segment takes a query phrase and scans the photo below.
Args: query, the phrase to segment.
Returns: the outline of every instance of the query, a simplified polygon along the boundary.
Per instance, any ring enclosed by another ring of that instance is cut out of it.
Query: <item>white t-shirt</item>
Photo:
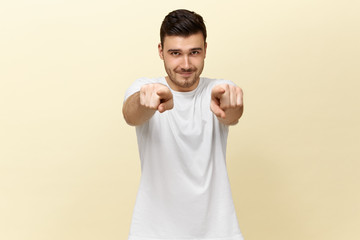
[[[163,113],[156,112],[150,120],[136,128],[141,164],[141,180],[135,204],[128,240],[243,240],[240,230],[232,197],[226,166],[226,148],[228,132],[228,127],[220,122],[210,109],[211,91],[213,86],[223,83],[233,84],[232,82],[224,80],[201,78],[199,84],[195,90],[188,92],[181,92],[173,91],[168,85],[164,77],[153,79],[142,78],[135,81],[127,91],[125,95],[125,100],[134,93],[139,91],[142,85],[152,83],[161,83],[169,87],[173,94],[174,108]]]

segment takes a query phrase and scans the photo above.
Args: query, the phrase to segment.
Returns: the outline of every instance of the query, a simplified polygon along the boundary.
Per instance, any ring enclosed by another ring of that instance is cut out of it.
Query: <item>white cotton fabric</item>
[[[150,120],[136,128],[141,164],[141,180],[135,204],[128,240],[243,240],[240,230],[232,197],[226,166],[226,147],[228,132],[228,127],[220,123],[210,109],[211,91],[213,86],[223,83],[234,84],[230,81],[204,78],[200,78],[199,84],[195,90],[188,92],[177,92],[172,90],[174,101],[174,109],[162,113],[156,112]],[[134,93],[139,91],[142,85],[152,83],[161,83],[169,87],[164,77],[154,79],[142,78],[135,81],[125,94],[125,100]]]

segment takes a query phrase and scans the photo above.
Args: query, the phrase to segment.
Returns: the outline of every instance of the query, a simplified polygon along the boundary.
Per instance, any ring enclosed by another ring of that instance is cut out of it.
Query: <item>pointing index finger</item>
[[[220,98],[225,92],[226,91],[223,87],[219,86],[215,86],[212,90],[212,95],[217,98]]]
[[[164,100],[169,99],[171,98],[171,94],[170,90],[166,89],[160,89],[155,93],[162,99],[166,99]]]

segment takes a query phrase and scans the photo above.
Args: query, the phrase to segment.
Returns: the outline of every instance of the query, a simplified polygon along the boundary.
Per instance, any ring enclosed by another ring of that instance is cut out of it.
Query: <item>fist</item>
[[[240,87],[227,84],[220,84],[213,87],[211,95],[211,109],[214,114],[218,117],[223,118],[230,117],[236,120],[241,117],[243,106],[243,93]]]
[[[145,108],[157,110],[161,113],[167,110],[169,110],[173,108],[173,96],[170,90],[167,86],[157,83],[153,83],[155,84],[147,84],[142,86],[140,90],[140,102],[141,106],[145,107]]]

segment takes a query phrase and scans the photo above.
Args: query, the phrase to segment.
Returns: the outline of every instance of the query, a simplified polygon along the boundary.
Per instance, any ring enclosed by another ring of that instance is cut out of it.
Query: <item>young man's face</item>
[[[187,37],[177,36],[165,36],[163,48],[160,43],[158,47],[160,57],[164,62],[165,69],[168,75],[166,79],[171,88],[176,91],[189,91],[193,90],[197,87],[204,65],[204,61],[206,54],[206,43],[204,43],[204,39],[202,34],[201,32],[191,35]]]

